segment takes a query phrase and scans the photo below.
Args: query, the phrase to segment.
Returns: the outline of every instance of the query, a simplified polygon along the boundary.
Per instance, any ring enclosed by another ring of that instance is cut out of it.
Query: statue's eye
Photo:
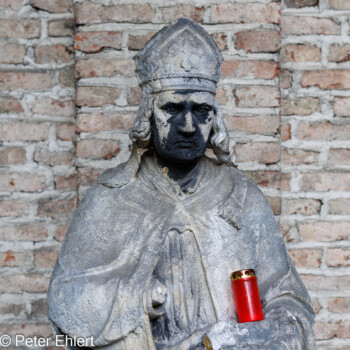
[[[176,114],[182,111],[182,106],[177,104],[172,104],[172,103],[170,104],[166,104],[166,105],[162,107],[163,111],[170,114]]]
[[[207,105],[196,105],[198,106],[193,106],[193,112],[198,116],[203,119],[206,119],[212,109],[213,108]]]

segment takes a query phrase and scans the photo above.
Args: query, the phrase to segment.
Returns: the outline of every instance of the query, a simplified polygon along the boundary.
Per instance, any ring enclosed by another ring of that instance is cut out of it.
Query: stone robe
[[[237,323],[229,273],[240,269],[251,268],[256,270],[264,313],[281,307],[290,313],[296,321],[296,342],[303,349],[311,349],[313,341],[312,332],[313,312],[308,294],[289,258],[275,219],[268,203],[258,187],[248,180],[235,168],[217,164],[205,157],[198,163],[198,178],[184,194],[178,185],[161,172],[152,156],[143,156],[137,173],[130,175],[125,164],[105,172],[87,192],[81,202],[64,240],[58,260],[52,275],[49,291],[49,317],[56,331],[71,336],[94,337],[94,345],[116,350],[181,349],[201,349],[202,338],[212,326],[222,321]],[[161,285],[166,292],[165,301],[156,306],[152,305],[152,287]]]

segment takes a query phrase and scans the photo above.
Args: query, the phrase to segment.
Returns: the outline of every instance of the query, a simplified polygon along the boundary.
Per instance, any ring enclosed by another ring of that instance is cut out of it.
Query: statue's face
[[[155,99],[152,126],[152,138],[155,149],[158,155],[167,160],[185,162],[190,162],[201,157],[204,153],[208,144],[212,129],[213,124],[215,96],[209,92],[193,91],[167,91],[158,94]]]

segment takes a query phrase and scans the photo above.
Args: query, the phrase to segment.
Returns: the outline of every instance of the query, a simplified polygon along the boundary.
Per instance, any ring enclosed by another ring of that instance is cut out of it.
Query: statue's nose
[[[195,132],[195,127],[193,123],[192,113],[189,111],[187,111],[184,117],[184,121],[181,127],[181,131],[187,133],[191,133]]]

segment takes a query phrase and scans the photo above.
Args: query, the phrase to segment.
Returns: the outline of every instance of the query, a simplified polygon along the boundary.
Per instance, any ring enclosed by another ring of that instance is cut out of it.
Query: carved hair
[[[137,116],[134,125],[129,134],[132,141],[142,148],[148,148],[151,140],[151,118],[153,114],[153,103],[155,98],[148,90],[146,85],[142,90],[142,97]],[[222,112],[217,102],[215,100],[214,107],[213,132],[209,142],[209,147],[212,148],[217,158],[220,162],[232,165],[232,162],[230,158],[229,143],[229,136],[223,121]]]

